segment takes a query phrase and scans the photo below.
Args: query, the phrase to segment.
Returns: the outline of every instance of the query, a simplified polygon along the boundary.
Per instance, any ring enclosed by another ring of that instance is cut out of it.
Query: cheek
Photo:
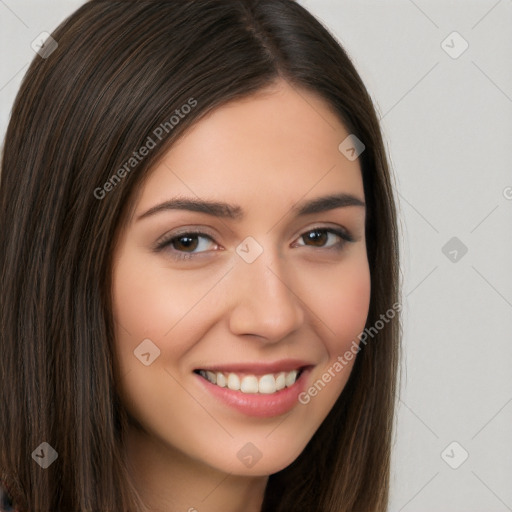
[[[170,389],[178,385],[165,371],[179,372],[182,359],[202,337],[210,325],[211,312],[216,310],[216,303],[209,292],[220,278],[217,274],[210,271],[209,276],[204,273],[172,272],[162,263],[148,262],[147,254],[133,249],[123,251],[123,257],[118,259],[112,275],[113,284],[112,295],[116,354],[122,374],[129,374],[131,380],[142,379],[130,392],[136,403],[139,395],[154,389]],[[144,366],[136,356],[146,352],[147,346],[158,355],[148,367]],[[157,372],[161,373],[162,382],[155,380]],[[146,339],[151,340],[152,344],[140,345]]]
[[[113,311],[116,322],[128,332],[149,334],[157,329],[158,325],[165,317],[163,313],[163,307],[167,302],[168,291],[164,283],[158,281],[157,274],[153,268],[142,263],[137,256],[126,251],[113,272]]]
[[[173,328],[186,313],[185,308],[190,301],[186,296],[187,290],[182,290],[178,293],[175,286],[170,286],[165,278],[163,269],[155,265],[149,265],[139,255],[126,251],[116,266],[113,273],[113,313],[115,324],[115,342],[117,353],[121,367],[125,371],[130,371],[135,368],[139,369],[140,363],[134,356],[134,352],[145,339],[151,340],[161,352],[160,356],[165,356],[168,349],[164,346],[165,335]],[[164,357],[159,357],[152,363],[150,368],[159,367]],[[172,348],[178,350],[179,346]]]
[[[323,421],[332,408],[342,392],[349,378],[357,356],[358,336],[364,330],[368,314],[371,291],[371,281],[367,258],[355,259],[339,270],[339,273],[332,272],[329,280],[324,280],[322,288],[317,284],[315,295],[315,313],[321,320],[321,326],[324,355],[323,362],[315,370],[311,377],[309,385],[299,397],[299,401],[303,404],[311,417],[316,418],[315,428]]]
[[[369,309],[371,285],[369,273],[363,268],[357,273],[351,274],[345,278],[342,286],[338,285],[338,293],[333,289],[332,294],[337,296],[335,300],[325,303],[326,314],[332,327],[333,332],[337,334],[337,347],[338,351],[343,349],[347,343],[355,339],[364,329],[368,314]]]
[[[353,340],[359,341],[357,337],[364,329],[369,309],[371,290],[371,282],[368,264],[366,257],[361,257],[348,262],[335,271],[329,273],[321,279],[317,279],[317,284],[310,287],[314,291],[311,295],[310,300],[316,315],[323,323],[325,335],[323,339],[330,357],[335,357],[346,350]]]
[[[122,258],[118,259],[113,272],[113,312],[115,323],[115,345],[121,373],[118,390],[127,411],[155,435],[167,432],[170,425],[174,425],[173,431],[177,437],[175,441],[179,445],[181,439],[187,439],[187,430],[176,421],[176,410],[188,410],[191,416],[201,418],[204,411],[183,391],[176,378],[177,373],[169,362],[179,361],[190,345],[190,339],[183,330],[189,319],[187,315],[205,292],[202,286],[183,286],[179,278],[174,274],[171,282],[169,270],[158,264],[148,264],[147,258],[133,250],[125,250]],[[147,366],[138,359],[134,353],[145,339],[151,340],[160,352],[157,357],[153,359],[157,353],[153,345],[147,344],[145,350],[153,361]]]
[[[191,311],[208,289],[209,281],[204,281],[191,282],[189,276],[180,276],[170,272],[163,264],[148,264],[147,256],[137,254],[136,251],[126,252],[114,270],[113,279],[113,312],[119,334],[118,339],[126,340],[128,334],[132,337],[132,341],[140,343],[145,338],[163,341],[169,336],[171,332]]]

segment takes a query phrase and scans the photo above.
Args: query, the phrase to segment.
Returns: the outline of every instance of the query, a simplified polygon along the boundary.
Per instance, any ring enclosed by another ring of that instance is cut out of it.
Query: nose
[[[290,270],[281,268],[282,264],[276,257],[272,260],[268,256],[268,252],[265,252],[252,263],[247,263],[240,259],[236,264],[232,272],[229,295],[230,306],[229,326],[232,333],[236,335],[254,335],[269,343],[275,343],[297,330],[304,322],[304,311],[302,302],[293,289],[292,274]]]

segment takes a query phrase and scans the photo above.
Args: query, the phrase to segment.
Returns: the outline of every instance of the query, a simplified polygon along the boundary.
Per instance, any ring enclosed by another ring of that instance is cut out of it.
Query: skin
[[[349,193],[365,201],[359,160],[349,161],[337,148],[349,134],[325,101],[310,92],[293,88],[279,80],[270,88],[246,99],[233,101],[200,120],[170,150],[151,173],[137,197],[132,216],[122,230],[114,252],[113,283],[113,311],[116,324],[116,349],[122,371],[120,386],[122,401],[135,423],[126,436],[127,457],[137,486],[150,511],[259,512],[268,476],[288,466],[300,454],[339,397],[354,364],[354,359],[306,405],[298,403],[289,413],[271,418],[252,418],[220,402],[202,387],[193,371],[206,365],[299,358],[314,363],[306,388],[319,379],[350,346],[364,328],[370,302],[370,279],[365,240],[365,206],[347,206],[299,217],[292,211],[293,204],[335,193]],[[238,204],[245,212],[244,218],[235,220],[184,210],[166,210],[138,219],[147,210],[178,195]],[[180,228],[198,228],[212,238],[194,237],[190,250],[178,241],[157,253],[153,248],[158,240]],[[246,263],[235,250],[247,236],[253,237],[264,251],[253,263]],[[148,337],[161,352],[150,366],[143,365],[133,352]],[[250,441],[263,455],[252,468],[243,465],[236,453]],[[317,228],[345,228],[355,240],[348,243],[335,234],[323,234],[313,243],[306,235]],[[172,257],[180,252],[194,255],[184,261]]]

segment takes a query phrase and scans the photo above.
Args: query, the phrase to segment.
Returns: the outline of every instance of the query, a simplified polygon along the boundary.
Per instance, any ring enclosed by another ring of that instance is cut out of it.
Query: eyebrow
[[[242,208],[238,205],[215,201],[192,198],[178,197],[166,201],[151,208],[144,213],[137,217],[137,221],[161,212],[172,210],[186,210],[208,214],[216,217],[237,220],[241,220],[245,215]],[[321,197],[294,205],[292,209],[298,217],[332,210],[337,208],[353,206],[365,207],[365,202],[353,195],[345,193],[340,193]]]

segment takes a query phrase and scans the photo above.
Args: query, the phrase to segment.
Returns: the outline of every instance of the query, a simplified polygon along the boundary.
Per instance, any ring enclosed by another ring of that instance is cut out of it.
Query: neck
[[[225,473],[192,458],[142,431],[130,427],[125,438],[125,445],[129,469],[135,485],[149,512],[260,512],[268,476],[251,477],[234,475]]]

